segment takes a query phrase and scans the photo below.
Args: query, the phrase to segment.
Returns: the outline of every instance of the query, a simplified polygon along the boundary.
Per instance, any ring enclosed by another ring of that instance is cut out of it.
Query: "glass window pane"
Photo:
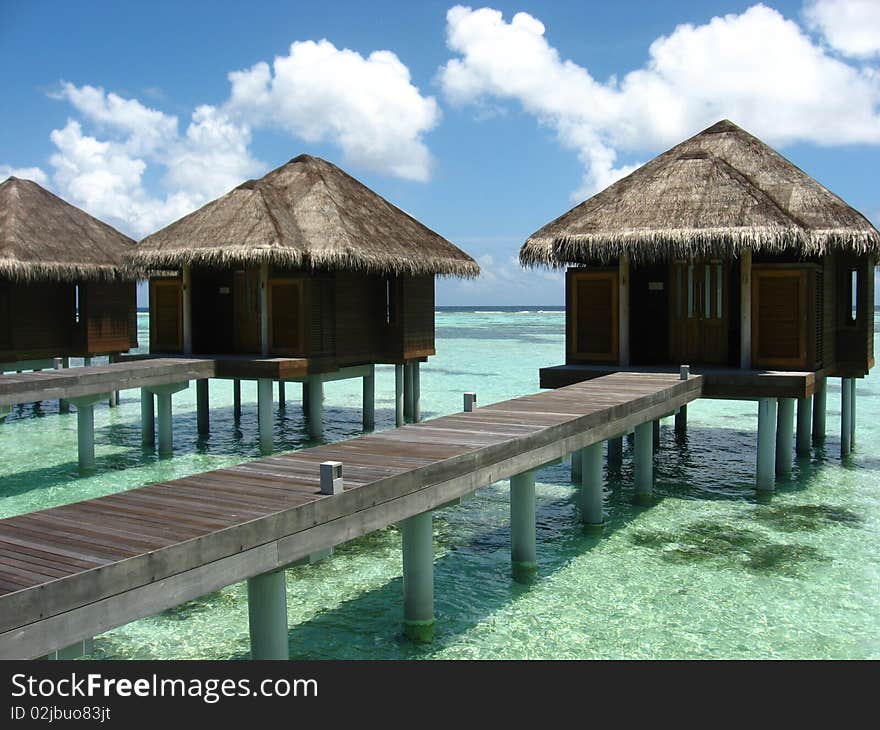
[[[857,322],[858,306],[858,271],[854,269],[851,272],[851,322]]]

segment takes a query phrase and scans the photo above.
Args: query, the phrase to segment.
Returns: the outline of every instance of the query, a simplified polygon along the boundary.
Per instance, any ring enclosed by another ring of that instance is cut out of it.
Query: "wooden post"
[[[259,441],[261,453],[267,455],[272,453],[273,445],[272,420],[273,401],[272,397],[273,393],[273,380],[266,378],[259,378],[257,382],[258,418],[258,423]]]
[[[318,440],[322,439],[323,433],[323,383],[319,376],[309,376],[306,384],[308,387],[308,417],[310,438],[314,440]]]
[[[69,368],[69,357],[65,357],[61,358],[55,358],[54,365],[55,369]],[[70,412],[69,403],[66,399],[59,399],[59,414],[66,414]]]
[[[207,435],[209,432],[209,379],[198,379],[196,383],[197,411],[197,431],[199,435]]]
[[[798,456],[809,456],[811,452],[811,434],[812,412],[812,399],[808,396],[797,400],[796,452]]]
[[[791,474],[792,466],[792,447],[794,423],[794,398],[778,398],[777,424],[775,454],[775,469],[776,475],[786,477]]]
[[[630,271],[629,260],[627,256],[623,255],[619,257],[619,284],[618,291],[619,295],[618,310],[618,335],[619,365],[624,367],[630,364],[630,304]]]
[[[233,379],[233,414],[236,421],[241,418],[241,381],[238,379]]]
[[[747,248],[741,250],[740,261],[740,331],[741,335],[740,342],[740,369],[751,369],[751,347],[752,321],[751,304],[752,300],[751,285],[752,251]]]
[[[182,269],[182,317],[183,339],[183,348],[184,354],[188,355],[192,354],[192,315],[191,286],[191,267],[185,264]]]
[[[653,423],[649,421],[635,426],[635,485],[636,501],[641,504],[651,503],[653,482]]]
[[[260,264],[260,308],[261,330],[261,348],[262,356],[265,357],[269,354],[270,345],[269,298],[268,286],[269,272],[269,264],[265,262]]]
[[[433,639],[435,626],[433,606],[433,540],[432,511],[427,511],[404,520],[401,524],[403,543],[404,632],[407,638],[416,642],[428,642]]]
[[[814,392],[813,399],[813,414],[812,439],[814,445],[820,445],[824,442],[826,430],[826,389],[827,379],[823,378],[820,382],[817,382]]]
[[[412,361],[406,361],[404,364],[404,417],[406,422],[413,422],[413,374]]]
[[[155,421],[154,398],[154,394],[145,388],[141,388],[141,423],[142,445],[152,447],[155,443]]]
[[[514,579],[518,582],[526,583],[531,581],[537,573],[536,548],[535,471],[529,470],[513,476],[510,480],[510,511],[512,571]]]
[[[851,378],[841,378],[841,454],[844,458],[851,453],[852,447],[852,391]]]
[[[279,379],[278,384],[278,401],[279,409],[284,410],[286,405],[286,394],[285,381]]]
[[[850,431],[850,446],[851,450],[855,448],[856,438],[855,440],[856,428],[856,410],[857,400],[856,395],[857,379],[852,377],[851,382],[851,408]]]
[[[247,581],[249,625],[252,660],[285,660],[289,659],[286,581],[284,569],[254,576]]]
[[[581,518],[583,523],[587,525],[598,526],[604,522],[603,507],[602,445],[603,443],[599,442],[580,450],[580,454],[582,466],[581,493]]]
[[[369,373],[363,377],[362,390],[363,399],[362,404],[362,420],[363,428],[366,432],[375,428],[375,365],[370,364],[369,367]]]
[[[412,362],[412,388],[413,392],[412,399],[412,419],[415,424],[421,421],[420,392],[420,364],[417,359]]]
[[[759,491],[773,491],[775,487],[776,409],[775,398],[760,398],[758,404],[758,441],[756,487]]]
[[[404,385],[404,364],[395,364],[395,422],[397,428],[405,425]]]

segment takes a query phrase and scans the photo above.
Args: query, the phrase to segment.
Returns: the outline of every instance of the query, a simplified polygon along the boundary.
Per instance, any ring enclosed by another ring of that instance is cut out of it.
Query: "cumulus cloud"
[[[0,182],[5,181],[8,177],[13,176],[18,178],[31,180],[45,187],[48,183],[48,177],[44,171],[38,167],[14,167],[4,164],[0,164]]]
[[[804,15],[810,27],[820,32],[834,49],[845,55],[857,58],[870,58],[880,55],[880,3],[876,0],[808,0],[804,7]]]
[[[347,160],[359,166],[412,180],[425,180],[429,177],[431,157],[422,136],[436,126],[440,118],[439,107],[433,97],[424,97],[412,83],[408,68],[390,51],[375,51],[365,58],[355,51],[337,48],[328,40],[293,42],[288,55],[276,57],[271,67],[265,62],[229,74],[232,89],[227,108],[255,126],[279,127],[309,142],[331,141],[342,149]]]
[[[135,99],[126,99],[97,87],[63,83],[56,97],[68,101],[79,114],[80,119],[69,119],[64,127],[50,132],[50,138],[56,149],[49,162],[54,169],[53,182],[61,195],[95,215],[138,237],[153,231],[228,190],[265,166],[250,155],[248,148],[252,133],[246,124],[232,121],[227,113],[210,106],[200,106],[194,112],[184,134],[179,133],[177,117],[146,106]],[[161,182],[165,194],[154,195],[144,180],[149,165],[165,172]],[[90,125],[102,138],[84,131],[83,123]]]
[[[716,17],[704,25],[683,24],[651,44],[646,65],[621,77],[597,82],[585,67],[562,57],[546,38],[543,23],[526,13],[518,13],[508,22],[498,10],[457,6],[447,12],[447,45],[457,56],[440,69],[439,79],[446,97],[454,104],[479,103],[489,99],[514,101],[555,132],[561,144],[577,152],[586,169],[578,199],[596,191],[635,168],[618,163],[618,152],[633,154],[668,146],[726,116],[772,144],[782,145],[798,141],[822,144],[880,143],[880,75],[872,69],[857,68],[827,54],[800,26],[760,3],[739,14]]]

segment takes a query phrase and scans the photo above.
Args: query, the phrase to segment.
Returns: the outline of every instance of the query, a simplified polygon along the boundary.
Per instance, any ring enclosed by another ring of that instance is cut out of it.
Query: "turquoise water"
[[[337,548],[331,560],[287,570],[291,658],[880,658],[880,493],[879,489],[880,383],[876,374],[859,383],[857,451],[843,464],[839,456],[839,380],[828,387],[828,442],[809,459],[797,461],[790,480],[779,482],[772,501],[758,504],[753,490],[756,403],[704,401],[690,405],[688,438],[677,443],[670,422],[664,422],[655,470],[655,503],[646,509],[633,504],[630,444],[621,469],[608,472],[605,530],[600,537],[583,532],[567,465],[546,468],[537,475],[539,580],[525,588],[510,580],[507,482],[486,487],[460,506],[435,513],[435,582],[437,638],[430,646],[415,646],[401,639],[402,586],[400,533],[391,527]],[[95,408],[97,474],[84,478],[76,472],[76,415],[58,416],[55,402],[19,407],[0,428],[0,518],[257,458],[256,383],[243,383],[243,415],[237,427],[233,420],[231,383],[211,381],[211,436],[196,437],[195,386],[174,396],[174,458],[161,460],[140,448],[138,391],[123,392],[119,409]],[[477,391],[481,405],[538,390],[538,367],[561,363],[565,355],[562,312],[490,311],[440,311],[437,315],[437,354],[422,370],[422,411],[427,418],[460,410],[463,391]],[[249,649],[244,585],[236,585],[96,637],[93,658],[245,658]],[[326,383],[326,437],[335,441],[360,433],[360,380]],[[275,446],[280,451],[310,446],[301,414],[299,386],[287,384],[288,406],[275,414]],[[393,426],[393,368],[377,369],[377,428]],[[147,316],[140,315],[141,342],[146,343]]]

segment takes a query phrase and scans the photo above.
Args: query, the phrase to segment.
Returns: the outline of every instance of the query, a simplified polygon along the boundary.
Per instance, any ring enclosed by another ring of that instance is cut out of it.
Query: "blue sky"
[[[522,271],[514,260],[519,247],[531,232],[642,162],[725,116],[767,141],[877,224],[880,220],[880,188],[875,181],[880,161],[880,3],[876,0],[814,0],[782,2],[496,2],[468,7],[449,2],[176,2],[124,3],[95,0],[84,3],[0,0],[0,77],[5,113],[0,116],[0,175],[28,176],[138,239],[229,189],[245,178],[259,176],[304,151],[332,161],[479,259],[486,275],[473,282],[440,281],[437,304],[562,304],[561,276],[547,271]]]

